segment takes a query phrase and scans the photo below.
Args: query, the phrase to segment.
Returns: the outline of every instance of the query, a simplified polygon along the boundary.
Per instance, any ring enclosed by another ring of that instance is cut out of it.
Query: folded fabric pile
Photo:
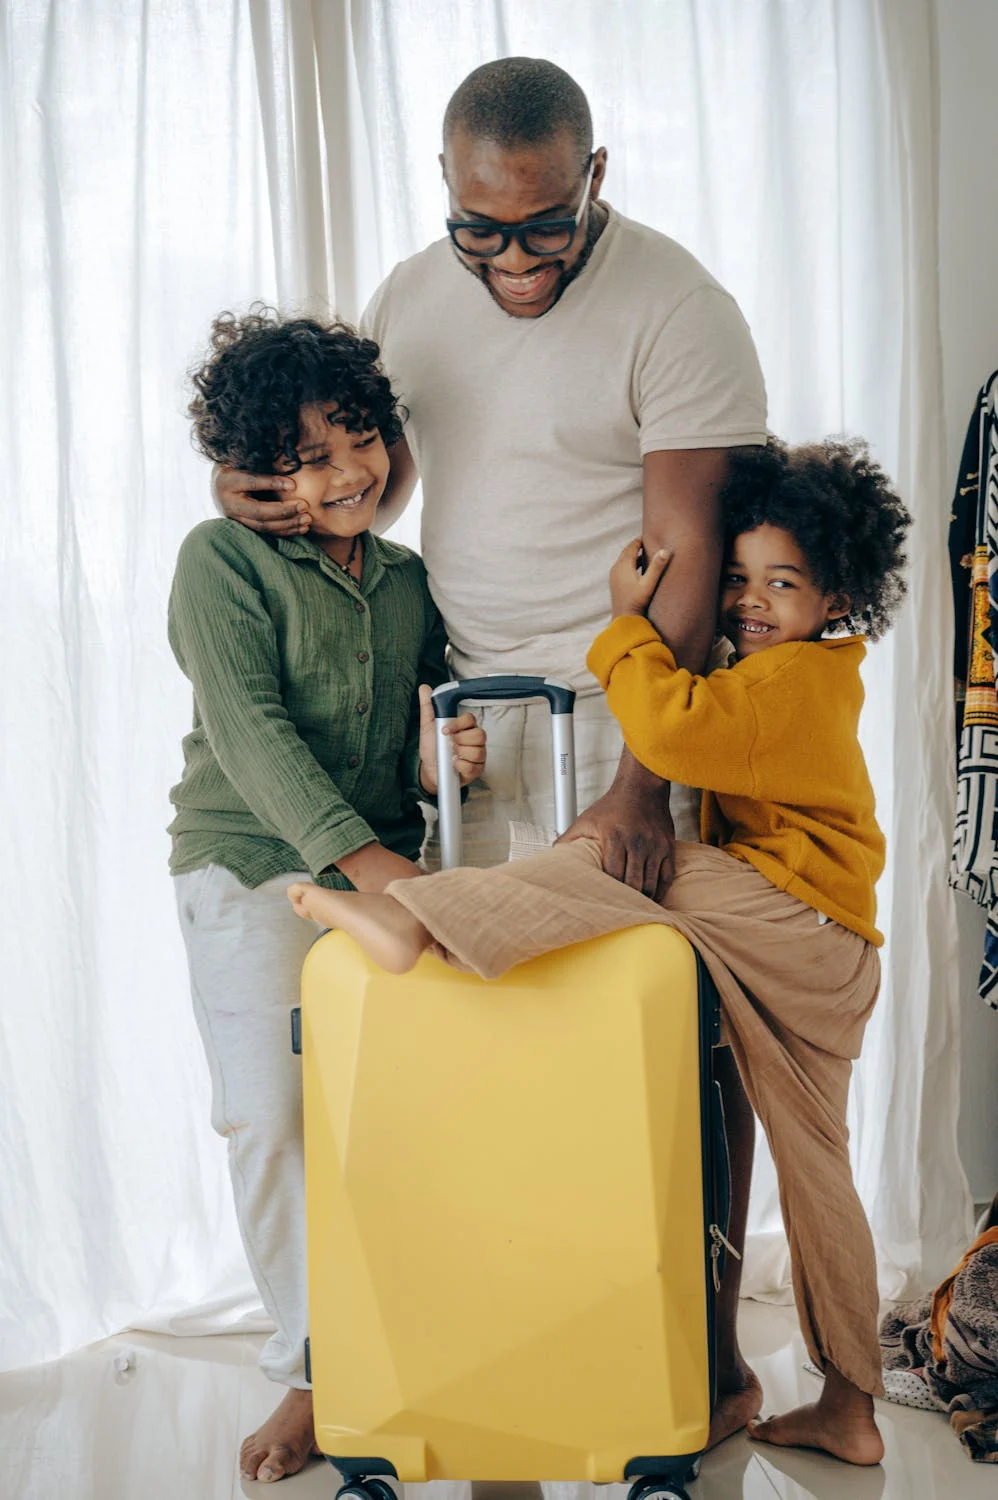
[[[998,1226],[984,1231],[963,1257],[959,1265],[931,1297],[897,1305],[881,1322],[880,1339],[884,1356],[886,1397],[911,1405],[925,1404],[911,1396],[911,1377],[918,1379],[936,1409],[945,1411],[966,1452],[976,1461],[998,1463]],[[890,1372],[904,1372],[892,1383]]]

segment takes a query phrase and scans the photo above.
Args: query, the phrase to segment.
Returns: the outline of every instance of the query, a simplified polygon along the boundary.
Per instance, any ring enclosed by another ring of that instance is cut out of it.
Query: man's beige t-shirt
[[[422,551],[430,587],[451,638],[455,674],[465,677],[500,671],[562,676],[587,693],[599,690],[584,665],[587,650],[610,616],[608,570],[622,547],[642,530],[642,458],[647,452],[758,444],[766,440],[766,392],[751,334],[734,300],[680,244],[611,210],[588,264],[549,312],[536,319],[505,314],[443,239],[397,266],[375,294],[361,327],[381,345],[383,363],[410,414],[405,433],[423,484]]]

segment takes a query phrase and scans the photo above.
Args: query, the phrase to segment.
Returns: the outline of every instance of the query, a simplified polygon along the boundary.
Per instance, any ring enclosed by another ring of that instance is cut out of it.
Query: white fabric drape
[[[9,485],[0,602],[7,652],[2,770],[5,821],[1,1124],[0,1367],[39,1361],[129,1324],[195,1330],[247,1325],[256,1305],[233,1225],[222,1151],[206,1124],[207,1079],[191,1017],[165,862],[166,790],[177,775],[190,700],[165,646],[165,598],[179,538],[209,511],[207,471],[187,445],[182,380],[216,311],[261,297],[357,314],[384,273],[442,230],[438,129],[448,95],[472,66],[504,52],[551,56],[582,82],[610,160],[605,195],[621,210],[686,243],[737,297],[753,328],[769,385],[772,428],[793,440],[840,430],[867,434],[915,511],[910,602],[892,639],[871,653],[864,738],[892,857],[880,904],[890,937],[884,993],[857,1076],[854,1103],[857,1176],[876,1234],[886,1294],[944,1273],[963,1245],[970,1214],[955,1143],[958,1095],[953,907],[944,881],[952,787],[937,291],[934,278],[936,113],[932,0],[620,0],[474,4],[469,0],[252,0],[248,10],[189,0],[87,6],[83,0],[6,0],[0,57],[1,449]],[[787,1277],[770,1165],[760,1154],[746,1288],[778,1295]],[[418,540],[417,514],[409,512],[399,534]]]
[[[183,373],[203,348],[212,314],[276,289],[251,33],[239,9],[191,0],[14,2],[0,21],[0,436],[5,490],[0,605],[4,650],[2,784],[3,827],[0,1014],[0,1366],[36,1363],[136,1323],[200,1328],[242,1325],[259,1306],[236,1233],[222,1146],[206,1119],[208,1076],[193,1021],[166,860],[167,790],[180,771],[179,737],[190,723],[190,693],[173,662],[165,637],[166,597],[179,540],[210,511],[206,467],[189,446]]]
[[[871,689],[888,706],[876,731],[878,791],[889,803],[890,876],[879,896],[892,942],[883,993],[857,1076],[857,1176],[892,1296],[928,1275],[935,1281],[969,1240],[973,1210],[957,1147],[959,1103],[959,1031],[956,915],[942,851],[951,839],[954,796],[952,713],[953,622],[947,554],[949,476],[945,474],[937,241],[939,113],[935,15],[932,0],[899,5],[878,4],[879,60],[886,119],[881,122],[888,172],[881,183],[889,210],[889,283],[897,289],[883,347],[893,353],[880,365],[884,427],[870,430],[881,445],[915,518],[910,560],[908,601]]]

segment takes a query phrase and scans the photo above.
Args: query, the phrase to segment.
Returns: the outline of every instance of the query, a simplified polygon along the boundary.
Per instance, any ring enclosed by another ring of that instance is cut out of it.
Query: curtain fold
[[[698,255],[738,299],[752,326],[769,383],[772,428],[793,441],[839,430],[866,433],[912,506],[911,597],[893,637],[871,652],[863,736],[891,853],[880,913],[890,932],[884,991],[854,1087],[855,1160],[889,1295],[938,1279],[959,1255],[969,1223],[968,1195],[956,1151],[958,1083],[954,916],[946,879],[952,796],[938,318],[934,14],[930,0],[752,0],[550,0],[546,6],[458,0],[253,0],[245,10],[196,0],[112,0],[97,11],[82,0],[7,0],[0,22],[0,443],[8,485],[0,614],[5,651],[3,925],[0,1260],[0,1369],[45,1360],[129,1325],[190,1332],[259,1325],[259,1310],[235,1230],[222,1146],[207,1126],[208,1080],[193,1022],[166,864],[167,789],[178,776],[191,699],[165,644],[165,605],[174,555],[184,532],[211,512],[207,469],[188,446],[183,373],[199,357],[212,315],[258,298],[356,316],[391,265],[442,233],[439,128],[448,95],[472,66],[504,52],[551,56],[584,85],[610,156],[606,195],[620,211],[671,234]],[[781,1296],[788,1278],[770,1163],[759,1153],[746,1289]],[[419,516],[410,510],[399,534],[416,542]]]
[[[871,1218],[883,1269],[903,1291],[922,1280],[944,1276],[972,1237],[973,1213],[957,1144],[959,1105],[959,981],[956,912],[941,850],[952,837],[955,790],[952,693],[953,622],[947,546],[949,476],[945,473],[938,265],[938,182],[939,114],[934,0],[916,0],[904,7],[880,0],[876,8],[886,98],[891,102],[888,141],[894,168],[895,276],[900,289],[894,405],[894,472],[915,518],[909,568],[909,595],[892,637],[891,708],[891,883],[884,898],[893,942],[877,1024],[858,1079],[859,1186]]]
[[[251,37],[239,10],[190,0],[117,0],[97,8],[80,0],[10,0],[0,12],[0,257],[0,434],[6,506],[0,537],[0,637],[4,644],[0,787],[3,810],[0,1012],[0,1368],[36,1364],[134,1324],[191,1329],[253,1326],[258,1302],[239,1244],[222,1146],[208,1124],[209,1077],[196,1033],[167,869],[168,789],[181,770],[180,739],[191,723],[191,697],[166,643],[166,601],[175,554],[184,533],[210,513],[208,470],[189,445],[183,372],[200,356],[215,312],[277,291]]]
[[[267,172],[267,190],[279,307],[287,312],[301,308],[326,313],[336,302],[329,248],[326,183],[328,177],[316,80],[316,41],[313,5],[293,0],[273,4],[270,0],[250,0],[249,13]]]

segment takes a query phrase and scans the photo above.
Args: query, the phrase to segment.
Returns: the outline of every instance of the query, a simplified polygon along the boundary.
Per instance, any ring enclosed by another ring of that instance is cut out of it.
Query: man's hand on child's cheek
[[[294,479],[278,475],[260,476],[215,464],[212,473],[212,488],[216,506],[225,517],[237,520],[251,530],[279,536],[294,536],[308,530],[311,524],[307,505],[303,500],[284,497],[294,493]]]

